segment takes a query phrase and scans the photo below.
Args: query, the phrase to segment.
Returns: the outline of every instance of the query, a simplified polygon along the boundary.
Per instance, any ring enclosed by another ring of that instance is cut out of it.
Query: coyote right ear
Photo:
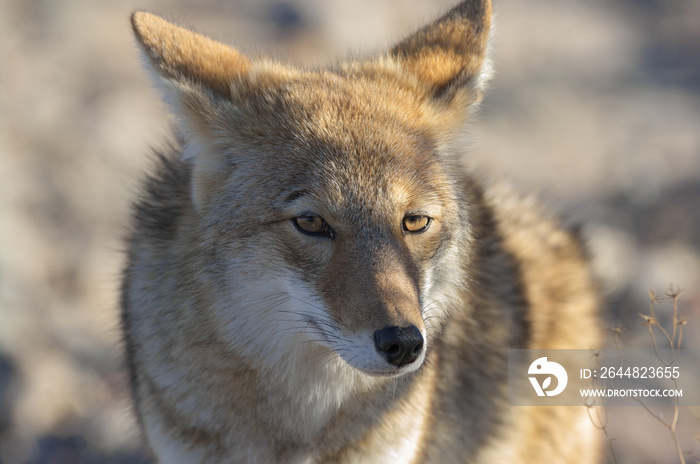
[[[216,128],[219,124],[220,104],[232,101],[232,87],[236,81],[248,77],[251,66],[249,59],[230,47],[201,35],[170,23],[160,17],[144,12],[135,12],[131,18],[134,33],[147,59],[147,65],[161,83],[160,88],[174,115],[185,143],[183,157],[193,162],[192,189],[192,200],[196,209],[201,210],[210,198],[215,186],[219,184],[227,172],[228,164],[217,144],[217,133]]]
[[[492,11],[491,0],[468,0],[459,4],[445,15],[417,32],[398,44],[390,51],[390,55],[419,80],[437,98],[452,98],[461,89],[466,88],[473,91],[472,98],[478,100],[491,74],[490,64],[487,57]]]
[[[250,60],[232,48],[189,30],[176,26],[157,16],[144,12],[135,12],[131,17],[132,26],[136,37],[149,60],[152,68],[164,79],[183,83],[200,85],[222,96],[229,97],[231,81],[237,76],[245,75],[250,67]]]

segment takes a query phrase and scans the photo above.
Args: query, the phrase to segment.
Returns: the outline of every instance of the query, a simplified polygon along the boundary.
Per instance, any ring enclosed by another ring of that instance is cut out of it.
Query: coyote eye
[[[334,238],[334,230],[326,223],[324,219],[317,215],[309,214],[307,215],[303,215],[292,218],[292,221],[298,230],[304,234],[316,236],[322,236],[330,238]]]
[[[431,222],[431,218],[427,216],[421,215],[409,215],[404,218],[403,223],[403,227],[405,231],[412,233],[419,233],[425,231],[429,226]]]

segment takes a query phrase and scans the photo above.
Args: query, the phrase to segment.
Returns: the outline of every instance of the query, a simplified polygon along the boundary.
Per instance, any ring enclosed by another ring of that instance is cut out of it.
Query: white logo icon
[[[541,386],[536,377],[528,377],[538,396],[555,396],[561,393],[566,387],[568,380],[568,376],[566,370],[558,363],[547,360],[547,356],[535,360],[530,366],[528,370],[528,374],[546,374],[550,377],[546,377]],[[546,390],[550,385],[552,380],[552,376],[556,377],[557,381],[557,387],[553,390]]]

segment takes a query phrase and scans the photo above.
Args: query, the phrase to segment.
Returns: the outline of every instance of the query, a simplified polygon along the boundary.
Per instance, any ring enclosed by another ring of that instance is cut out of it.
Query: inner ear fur
[[[451,98],[459,89],[466,88],[476,90],[474,97],[478,99],[490,75],[490,66],[487,60],[489,37],[491,27],[492,7],[490,0],[468,0],[459,4],[442,17],[418,31],[392,48],[389,54],[432,92],[434,96]]]
[[[250,60],[232,48],[189,30],[175,25],[155,15],[137,10],[131,17],[132,26],[136,37],[154,70],[164,79],[201,85],[224,97],[230,97],[230,86],[233,79],[248,72],[250,68]]]

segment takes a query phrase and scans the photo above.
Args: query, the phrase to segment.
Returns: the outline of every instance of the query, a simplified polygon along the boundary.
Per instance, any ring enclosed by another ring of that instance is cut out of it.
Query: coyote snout
[[[351,239],[342,240],[343,234],[339,233],[332,253],[328,255],[328,262],[321,266],[320,275],[337,276],[336,265],[342,266],[345,275],[355,275],[354,279],[331,278],[318,280],[315,291],[324,303],[319,317],[331,322],[321,328],[330,349],[351,366],[366,374],[373,376],[394,376],[411,372],[420,367],[429,341],[421,301],[430,295],[421,288],[421,275],[410,270],[412,258],[409,253],[403,256],[390,250],[400,248],[400,242],[375,240],[374,246],[370,247]],[[346,262],[343,256],[350,258]]]

